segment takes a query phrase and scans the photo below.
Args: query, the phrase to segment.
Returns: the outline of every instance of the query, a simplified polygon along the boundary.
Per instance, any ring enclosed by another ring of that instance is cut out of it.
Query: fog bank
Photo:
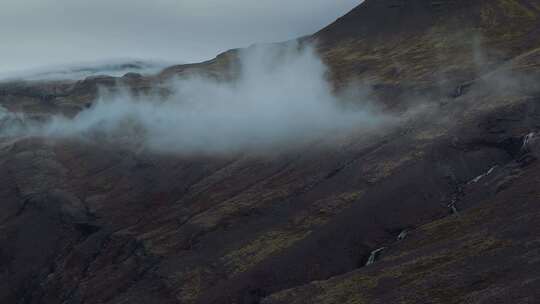
[[[390,123],[393,119],[380,113],[364,99],[365,93],[361,90],[347,100],[334,96],[330,85],[325,78],[326,68],[312,47],[299,48],[295,43],[286,48],[263,46],[246,49],[240,53],[240,73],[238,81],[224,82],[195,75],[182,79],[178,79],[171,83],[172,95],[165,98],[158,96],[133,96],[126,90],[121,93],[103,93],[92,107],[81,112],[74,118],[56,116],[44,125],[31,127],[18,133],[32,136],[65,137],[77,137],[157,152],[188,154],[217,154],[292,148],[315,141],[330,141],[334,138],[354,133],[366,132]]]
[[[23,70],[15,72],[0,72],[0,81],[11,81],[15,80],[34,81],[78,80],[93,76],[104,75],[116,77],[120,77],[128,73],[137,73],[143,75],[147,75],[156,74],[173,63],[154,61],[127,60],[111,60],[99,62],[91,62],[76,64],[53,66],[36,69]]]

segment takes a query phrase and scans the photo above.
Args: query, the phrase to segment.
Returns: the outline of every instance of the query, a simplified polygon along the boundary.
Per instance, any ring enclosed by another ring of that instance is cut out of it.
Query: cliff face
[[[247,154],[221,157],[191,157],[143,153],[80,141],[39,138],[1,138],[0,153],[0,303],[534,303],[540,301],[540,245],[537,239],[540,217],[538,175],[540,112],[540,34],[540,5],[531,0],[465,1],[366,1],[353,11],[305,41],[316,41],[320,54],[330,68],[329,76],[339,90],[353,79],[372,84],[374,97],[402,114],[421,100],[433,108],[395,128],[368,136],[348,136],[335,146],[259,156]],[[94,99],[98,84],[113,87],[122,82],[137,91],[151,90],[172,76],[195,71],[225,80],[235,77],[235,69],[222,69],[235,64],[235,50],[203,64],[171,67],[155,77],[94,78],[72,83],[4,84],[0,103],[10,109],[33,113],[76,112]]]

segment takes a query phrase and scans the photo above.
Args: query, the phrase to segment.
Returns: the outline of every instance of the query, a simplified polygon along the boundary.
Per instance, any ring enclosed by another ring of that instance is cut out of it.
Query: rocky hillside
[[[343,136],[332,148],[317,149],[318,143],[306,149],[262,156],[246,154],[218,157],[160,155],[80,141],[30,137],[21,138],[5,137],[0,140],[0,297],[0,303],[246,303],[535,303],[540,301],[540,187],[540,85],[540,4],[534,0],[369,0],[318,33],[301,39],[302,43],[313,42],[330,69],[328,76],[338,92],[355,81],[372,86],[372,97],[396,114],[405,115],[419,106],[424,109],[394,128],[370,134]],[[225,81],[235,78],[237,51],[230,51],[206,63],[170,67],[157,76],[94,77],[79,81],[0,84],[0,104],[11,111],[47,115],[60,112],[73,115],[94,101],[100,86],[114,88],[121,84],[139,92],[162,89],[168,77],[200,72]]]

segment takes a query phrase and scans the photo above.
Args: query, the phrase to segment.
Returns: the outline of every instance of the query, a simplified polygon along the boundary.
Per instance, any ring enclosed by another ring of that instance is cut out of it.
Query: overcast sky
[[[248,46],[253,43],[280,41],[290,39],[317,31],[359,4],[362,0],[0,0],[0,68],[3,72],[69,63],[78,63],[129,58],[163,60],[174,62],[192,62],[212,58],[220,52],[231,48]]]

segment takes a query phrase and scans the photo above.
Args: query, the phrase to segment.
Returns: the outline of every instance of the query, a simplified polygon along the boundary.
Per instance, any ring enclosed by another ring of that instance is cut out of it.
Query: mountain
[[[16,82],[21,80],[34,81],[54,81],[80,79],[99,75],[120,76],[130,73],[152,74],[158,72],[166,66],[164,63],[147,62],[138,60],[127,60],[123,61],[114,61],[93,63],[74,65],[68,65],[49,68],[44,68],[16,73],[6,74],[4,79],[0,78],[4,81]]]
[[[2,208],[0,219],[0,302],[5,303],[490,303],[534,303],[540,301],[540,209],[538,205],[540,102],[540,4],[533,0],[407,0],[366,0],[351,12],[312,36],[299,39],[301,45],[313,43],[329,70],[327,76],[338,93],[357,82],[371,86],[371,97],[405,122],[387,131],[342,138],[337,145],[324,149],[308,148],[261,157],[247,153],[218,157],[147,153],[77,140],[30,137],[0,139],[0,193]],[[231,50],[205,63],[172,66],[153,76],[93,77],[81,80],[44,82],[13,82],[0,85],[0,104],[10,111],[44,115],[61,112],[72,116],[91,104],[102,87],[127,86],[136,93],[159,89],[168,94],[164,84],[169,78],[198,73],[226,82],[236,77],[239,50]]]

